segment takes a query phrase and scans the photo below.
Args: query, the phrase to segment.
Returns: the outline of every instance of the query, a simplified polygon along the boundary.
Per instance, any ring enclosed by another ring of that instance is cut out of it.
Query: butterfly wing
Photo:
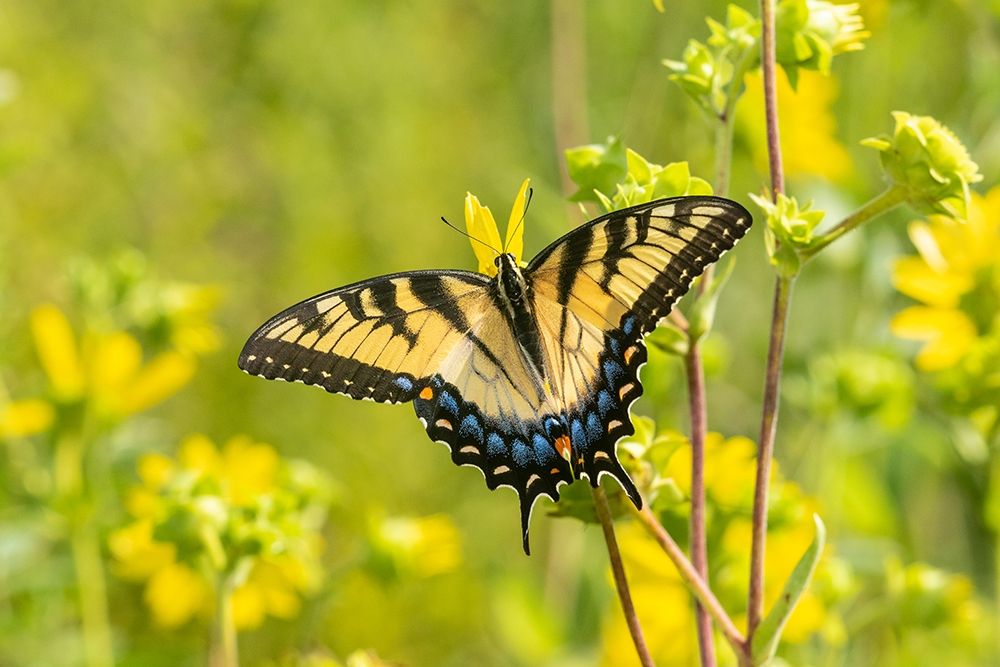
[[[573,481],[569,464],[551,444],[566,433],[550,416],[559,413],[537,370],[525,357],[496,296],[497,285],[480,274],[458,271],[419,271],[379,277],[318,295],[286,310],[265,323],[248,340],[239,358],[240,369],[263,378],[302,382],[356,398],[392,403],[411,401],[431,438],[449,445],[454,463],[475,466],[483,472],[488,487],[510,486],[518,493],[521,505],[523,541],[527,552],[527,524],[534,501],[542,494],[558,500],[558,484]]]
[[[753,220],[747,210],[736,202],[716,197],[682,197],[655,201],[605,215],[563,236],[538,254],[525,272],[531,287],[533,303],[553,377],[551,382],[560,400],[569,427],[577,476],[586,476],[595,486],[602,474],[612,474],[637,506],[641,503],[638,492],[616,458],[615,445],[619,439],[634,432],[628,410],[643,391],[637,375],[647,356],[643,336],[654,329],[696,278],[744,235]]]

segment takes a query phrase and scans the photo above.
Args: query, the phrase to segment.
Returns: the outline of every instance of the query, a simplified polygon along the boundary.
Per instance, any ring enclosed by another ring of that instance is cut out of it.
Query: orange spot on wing
[[[623,356],[627,365],[632,358],[638,349],[634,346],[630,346],[630,347],[626,349]]]
[[[434,394],[432,389],[429,387],[424,387],[419,394],[420,399],[428,400],[432,399]]]
[[[568,461],[571,460],[571,441],[568,435],[563,435],[555,439],[554,446],[561,457]]]

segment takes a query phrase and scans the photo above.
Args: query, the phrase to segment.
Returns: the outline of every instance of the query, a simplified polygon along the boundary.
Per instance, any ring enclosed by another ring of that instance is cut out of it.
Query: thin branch
[[[762,38],[761,42],[762,52],[761,56],[765,107],[767,144],[772,196],[777,200],[777,195],[784,192],[784,179],[778,122],[778,116],[776,84],[775,1],[776,0],[761,0]]]
[[[773,456],[778,414],[780,379],[789,304],[793,282],[791,278],[779,276],[776,280],[765,382],[754,494],[750,581],[748,604],[748,637],[752,637],[763,615],[764,568],[766,545],[768,496],[771,464]]]
[[[776,279],[773,303],[772,319],[763,402],[754,497],[750,579],[748,599],[747,639],[750,643],[763,615],[764,568],[767,526],[767,511],[770,471],[773,454],[778,410],[778,396],[788,309],[792,279],[779,275]],[[762,62],[767,141],[772,196],[775,200],[785,190],[780,143],[776,87],[775,14],[775,0],[761,0],[762,38]]]
[[[691,420],[691,445],[692,449],[691,478],[690,548],[692,565],[703,581],[708,583],[708,565],[705,514],[704,455],[707,426],[707,408],[704,381],[704,374],[699,341],[692,341],[688,353],[685,357]],[[700,656],[702,667],[714,667],[716,662],[710,617],[702,605],[696,601],[695,612]]]
[[[647,505],[641,510],[633,510],[640,522],[653,537],[671,560],[687,586],[701,604],[709,613],[736,654],[743,662],[743,656],[747,655],[747,645],[744,638],[707,584],[699,575],[693,566]]]
[[[869,201],[845,218],[832,229],[814,241],[812,245],[800,252],[801,257],[807,261],[830,244],[862,224],[906,201],[907,195],[905,189],[898,187],[890,187]]]
[[[601,524],[608,551],[614,579],[625,619],[640,661],[643,667],[653,667],[654,663],[649,653],[632,600],[613,526],[613,521],[606,495],[600,487],[594,487],[592,491],[599,520]]]

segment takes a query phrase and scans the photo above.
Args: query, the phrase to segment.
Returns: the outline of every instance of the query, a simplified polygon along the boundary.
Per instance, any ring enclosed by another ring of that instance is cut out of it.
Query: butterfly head
[[[523,275],[514,255],[510,253],[501,253],[494,260],[498,273],[497,279],[501,286],[504,294],[511,303],[518,304],[524,300],[526,288],[526,284]]]

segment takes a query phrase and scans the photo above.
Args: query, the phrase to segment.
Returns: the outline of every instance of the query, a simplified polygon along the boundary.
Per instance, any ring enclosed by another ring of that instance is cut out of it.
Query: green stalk
[[[631,596],[620,551],[616,540],[610,508],[604,491],[599,487],[593,487],[592,492],[598,516],[608,550],[613,576],[625,619],[642,667],[654,667],[654,663],[648,650]]]
[[[232,591],[233,587],[229,577],[220,573],[215,587],[216,597],[215,622],[210,658],[210,667],[239,667],[238,645],[232,603]]]
[[[90,667],[111,667],[113,663],[113,646],[107,599],[107,585],[101,557],[100,537],[84,487],[84,445],[81,435],[75,431],[57,436],[54,458],[54,476],[58,501],[66,511],[77,589],[86,663]]]
[[[863,205],[839,223],[832,229],[818,238],[807,248],[799,252],[804,263],[830,244],[862,224],[888,211],[906,201],[907,197],[906,189],[895,185],[890,187]]]
[[[763,615],[764,568],[767,525],[767,509],[771,460],[773,456],[778,410],[778,396],[792,279],[779,275],[776,280],[773,304],[771,331],[764,391],[753,508],[753,521],[751,551],[751,565],[747,612],[747,642],[752,644],[754,633]],[[768,157],[772,196],[776,202],[778,194],[784,193],[784,179],[778,122],[776,79],[775,0],[760,0],[762,27],[761,50]]]

